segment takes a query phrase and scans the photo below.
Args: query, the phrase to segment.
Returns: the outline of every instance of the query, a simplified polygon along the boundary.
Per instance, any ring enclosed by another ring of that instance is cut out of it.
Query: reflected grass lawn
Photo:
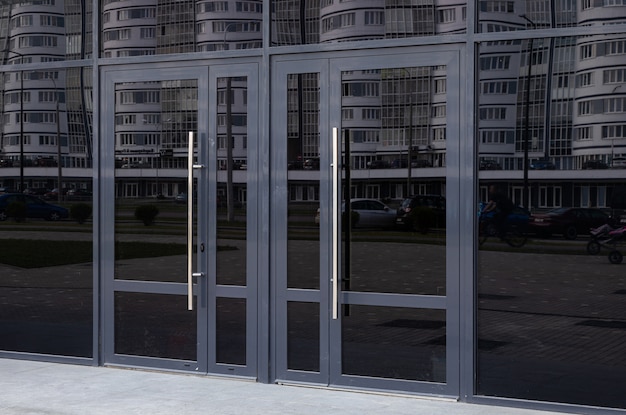
[[[0,264],[26,268],[35,268],[92,262],[93,254],[93,243],[81,241],[64,241],[21,239],[0,239]],[[116,247],[116,259],[123,259],[146,258],[186,254],[186,244],[163,243],[131,242],[117,242]]]

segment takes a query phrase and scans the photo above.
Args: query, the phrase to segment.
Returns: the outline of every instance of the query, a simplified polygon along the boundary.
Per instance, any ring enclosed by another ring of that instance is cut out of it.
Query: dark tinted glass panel
[[[217,155],[217,196],[215,200],[217,215],[218,236],[217,261],[217,284],[246,286],[247,282],[246,276],[247,256],[247,190],[248,174],[247,170],[248,148],[248,130],[247,77],[236,78],[218,78],[217,83],[218,98],[217,115],[218,124],[217,129],[218,144]]]
[[[197,224],[197,190],[189,197],[187,188],[189,139],[189,133],[197,130],[197,82],[193,80],[172,80],[170,81],[125,83],[116,85],[115,130],[115,256],[115,278],[177,282],[187,282],[187,236],[188,218],[188,204],[193,202],[193,225]],[[197,139],[193,148],[197,148]],[[194,243],[196,229],[194,225]]]
[[[101,2],[102,9],[101,56],[108,58],[131,57],[166,54],[262,48],[262,24],[263,2],[259,0],[241,2],[237,1],[175,1],[121,2],[113,0],[105,0]]]
[[[477,353],[478,393],[485,395],[626,408],[621,385],[626,369],[622,356],[626,339],[623,270],[618,268],[624,254],[621,230],[626,224],[626,180],[622,161],[626,155],[626,136],[624,126],[624,36],[596,36],[522,40],[516,44],[486,43],[480,46],[478,134],[479,199],[481,203],[479,224]]]
[[[216,361],[220,363],[246,365],[246,299],[224,298],[217,298],[216,319]]]
[[[430,0],[426,1],[408,1],[404,0],[382,1],[370,1],[358,0],[347,2],[336,0],[305,1],[273,0],[271,13],[272,23],[271,45],[280,46],[357,41],[418,37],[460,33],[466,33],[466,1],[455,2]]]
[[[2,86],[0,159],[0,350],[84,357],[92,357],[93,316],[93,283],[92,170],[92,135],[91,68],[68,69],[15,71],[2,73]],[[15,52],[7,52],[11,61],[40,62]],[[26,10],[23,6],[0,6],[5,9]]]
[[[553,28],[559,28],[583,26],[591,26],[607,24],[612,24],[616,21],[623,20],[626,16],[626,11],[621,0],[616,1],[576,0],[535,1],[531,0],[481,0],[477,2],[479,13],[479,31],[484,32],[498,32]]]
[[[319,372],[320,368],[320,326],[319,303],[288,302],[287,311],[288,338],[287,339],[287,361],[288,369]]]
[[[328,223],[329,218],[320,211],[320,136],[319,131],[320,93],[319,74],[314,73],[288,75],[287,102],[287,140],[288,214],[287,220],[288,232],[287,256],[288,288],[319,289],[320,267],[320,248],[319,229],[320,223]]]
[[[68,60],[86,59],[92,57],[92,3],[87,1],[67,0],[50,0],[44,1],[33,0],[29,1],[4,2],[0,6],[0,39],[3,45],[3,64],[9,62],[40,63]]]
[[[445,295],[446,187],[446,66],[440,67],[416,67],[351,71],[342,73],[342,157],[344,161],[342,187],[343,274],[344,290],[409,294]]]
[[[345,306],[342,318],[342,374],[438,382],[446,382],[446,332],[445,311],[386,307],[358,306]]]
[[[116,292],[115,297],[115,353],[122,354],[188,360],[196,361],[196,311],[187,311],[187,298],[183,296],[138,293]]]

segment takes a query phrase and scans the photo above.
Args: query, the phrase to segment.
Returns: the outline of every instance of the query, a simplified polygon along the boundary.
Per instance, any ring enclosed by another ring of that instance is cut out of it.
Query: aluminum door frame
[[[342,387],[408,392],[458,398],[460,394],[461,353],[460,286],[460,260],[463,256],[460,244],[461,228],[460,202],[461,186],[461,144],[460,129],[465,113],[461,106],[465,96],[461,81],[463,58],[462,46],[450,45],[449,49],[423,47],[384,49],[375,54],[371,50],[350,52],[335,52],[306,55],[300,60],[293,56],[276,57],[273,63],[272,82],[272,140],[280,140],[286,121],[286,82],[288,74],[316,72],[320,74],[320,143],[331,142],[332,127],[341,127],[341,72],[350,70],[379,69],[385,61],[385,68],[446,65],[447,69],[447,113],[446,196],[451,203],[447,204],[446,275],[446,297],[423,296],[418,302],[425,308],[445,309],[447,329],[446,360],[446,384],[341,375],[341,325],[332,321],[331,278],[321,278],[319,292],[312,290],[285,289],[287,269],[282,257],[286,251],[287,230],[281,220],[288,214],[284,210],[288,201],[286,156],[282,154],[284,148],[279,141],[272,141],[272,169],[271,186],[274,191],[272,219],[274,233],[271,239],[272,255],[270,260],[271,274],[274,278],[273,325],[271,338],[275,339],[271,357],[275,364],[273,376],[276,381],[286,383],[306,383]],[[329,363],[317,373],[288,370],[281,356],[286,356],[286,334],[287,330],[286,305],[288,301],[320,302],[320,361]],[[398,305],[391,296],[383,294],[374,299],[370,293],[342,292],[339,301],[346,304]],[[321,247],[321,270],[331,276],[332,240],[328,224],[320,226],[320,239],[327,247]],[[331,208],[330,172],[320,167],[320,199],[327,195],[326,200],[319,200]],[[320,158],[330,160],[330,145],[320,145]]]
[[[197,333],[198,338],[197,361],[193,362],[148,357],[116,355],[114,351],[114,296],[116,291],[187,295],[187,285],[178,283],[114,280],[114,232],[100,232],[100,311],[101,319],[100,330],[101,348],[99,365],[139,366],[171,370],[231,375],[256,378],[261,361],[267,361],[259,350],[258,327],[262,318],[257,311],[258,303],[258,254],[256,240],[259,236],[257,224],[262,213],[260,209],[248,209],[248,220],[251,224],[247,234],[248,258],[247,273],[250,278],[247,287],[220,287],[215,284],[215,255],[208,255],[216,250],[216,238],[209,237],[216,234],[217,223],[215,215],[198,215],[197,228],[196,270],[206,270],[207,276],[197,280],[193,287],[194,297],[198,300]],[[114,195],[115,181],[114,167],[115,143],[110,138],[115,136],[115,84],[123,82],[163,81],[181,79],[194,79],[198,80],[197,162],[206,167],[195,172],[194,177],[207,183],[206,191],[198,191],[198,204],[207,207],[208,195],[216,192],[217,157],[216,152],[217,140],[215,128],[212,132],[210,126],[217,126],[216,117],[217,99],[217,88],[209,87],[220,77],[231,76],[248,76],[249,83],[248,103],[259,102],[260,83],[257,61],[250,63],[233,64],[213,63],[198,63],[188,66],[172,63],[147,72],[138,66],[101,68],[102,83],[100,120],[102,128],[100,173],[102,178],[99,198],[102,207],[99,222],[100,229],[112,229],[115,222],[114,209],[107,209],[107,195]],[[211,356],[215,357],[215,345],[208,340],[215,337],[215,313],[209,312],[215,305],[217,297],[247,298],[246,366],[235,370],[229,365],[211,363]],[[249,171],[256,171],[262,151],[257,148],[256,157],[247,162]],[[247,123],[259,126],[259,112],[254,106]],[[258,200],[258,182],[247,191],[251,200]],[[260,128],[250,128],[256,136],[256,146],[262,146]],[[203,241],[206,247],[204,256],[198,252]]]

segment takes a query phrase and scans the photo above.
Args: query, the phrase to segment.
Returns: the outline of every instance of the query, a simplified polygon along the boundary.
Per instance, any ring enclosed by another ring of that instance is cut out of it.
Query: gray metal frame
[[[447,65],[448,101],[446,189],[448,200],[458,200],[460,193],[460,161],[461,147],[460,126],[465,113],[460,104],[465,94],[461,87],[462,57],[463,48],[452,46],[444,50],[425,47],[420,49],[404,50],[386,49],[376,56],[355,52],[346,58],[346,53],[306,56],[306,60],[274,59],[272,78],[272,128],[272,167],[271,187],[274,191],[272,217],[273,228],[271,268],[275,297],[273,312],[275,324],[272,332],[275,348],[272,353],[277,379],[282,382],[305,382],[346,387],[359,387],[371,389],[388,389],[458,397],[460,388],[459,364],[460,360],[460,321],[459,298],[460,265],[457,259],[460,254],[460,204],[451,204],[447,210],[447,297],[340,292],[340,304],[368,304],[382,306],[403,306],[446,310],[447,338],[447,384],[356,377],[341,374],[341,320],[330,320],[331,302],[330,284],[332,249],[332,236],[329,223],[320,223],[320,238],[323,247],[320,254],[320,269],[330,277],[320,279],[320,291],[286,289],[286,262],[285,258],[287,235],[283,218],[287,216],[287,163],[284,145],[284,127],[286,123],[286,74],[320,72],[320,85],[328,85],[320,91],[320,115],[321,159],[330,160],[330,127],[341,127],[341,71],[387,67],[428,66]],[[320,367],[320,373],[289,371],[286,367],[286,301],[304,301],[320,303],[320,339],[321,361],[328,362],[328,367]],[[331,210],[330,167],[322,165],[320,169],[320,204]]]

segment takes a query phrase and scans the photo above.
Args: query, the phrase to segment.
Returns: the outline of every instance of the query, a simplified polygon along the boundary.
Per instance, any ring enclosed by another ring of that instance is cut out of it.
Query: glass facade
[[[626,408],[622,385],[626,377],[626,274],[623,270],[626,218],[626,0],[362,0],[276,1],[33,0],[0,5],[0,356],[105,363],[251,377],[264,382],[287,381],[450,396],[471,402],[598,411]]]

